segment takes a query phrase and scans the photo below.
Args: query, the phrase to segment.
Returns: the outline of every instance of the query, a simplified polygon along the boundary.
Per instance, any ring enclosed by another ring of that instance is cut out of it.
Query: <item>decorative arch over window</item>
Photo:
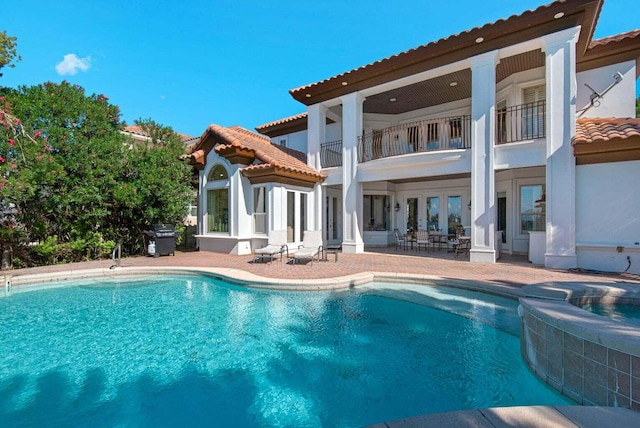
[[[218,164],[218,165],[213,166],[213,167],[209,173],[208,177],[208,181],[210,181],[223,180],[228,179],[228,175],[227,171],[223,166]]]

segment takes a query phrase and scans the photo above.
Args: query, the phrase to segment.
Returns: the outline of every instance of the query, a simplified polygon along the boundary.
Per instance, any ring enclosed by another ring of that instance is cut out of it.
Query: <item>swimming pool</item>
[[[207,276],[171,276],[78,281],[65,287],[13,294],[0,300],[0,419],[8,426],[66,425],[127,426],[358,426],[420,414],[482,407],[540,404],[549,405],[572,404],[538,380],[522,363],[519,338],[514,333],[517,302],[453,289],[382,284],[341,291],[307,293],[249,289]]]

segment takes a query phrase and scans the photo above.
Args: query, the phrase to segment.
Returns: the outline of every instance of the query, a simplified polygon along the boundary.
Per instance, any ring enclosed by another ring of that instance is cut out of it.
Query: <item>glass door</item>
[[[406,233],[413,233],[419,229],[421,225],[419,214],[419,197],[409,197],[407,198],[405,214],[406,212]]]
[[[447,196],[447,233],[450,235],[455,235],[462,224],[462,196]]]
[[[325,222],[324,226],[325,234],[325,239],[328,245],[341,245],[342,239],[341,229],[342,223],[341,193],[328,190],[325,199]]]
[[[427,230],[432,231],[436,231],[440,230],[440,198],[437,196],[426,197],[426,208],[427,216],[426,214],[427,226]]]

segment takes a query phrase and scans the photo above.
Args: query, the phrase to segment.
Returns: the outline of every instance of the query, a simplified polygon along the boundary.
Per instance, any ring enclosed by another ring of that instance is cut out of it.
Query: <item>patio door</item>
[[[325,199],[325,222],[324,226],[325,234],[325,242],[329,245],[338,245],[342,243],[342,194],[338,191],[331,189],[327,189]]]

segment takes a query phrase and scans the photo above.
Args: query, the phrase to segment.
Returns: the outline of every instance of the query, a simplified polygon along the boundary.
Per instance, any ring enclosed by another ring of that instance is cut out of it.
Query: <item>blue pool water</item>
[[[580,307],[593,313],[601,316],[605,316],[617,321],[625,322],[633,324],[640,325],[640,305],[611,304],[599,303],[591,303],[589,304],[580,305]]]
[[[0,420],[4,426],[112,426],[151,427],[160,426],[353,427],[421,414],[482,407],[539,404],[550,405],[572,404],[534,378],[520,358],[517,331],[516,302],[463,291],[382,284],[354,290],[327,292],[281,292],[240,288],[217,279],[195,276],[85,281],[61,288],[18,293],[0,299]]]

